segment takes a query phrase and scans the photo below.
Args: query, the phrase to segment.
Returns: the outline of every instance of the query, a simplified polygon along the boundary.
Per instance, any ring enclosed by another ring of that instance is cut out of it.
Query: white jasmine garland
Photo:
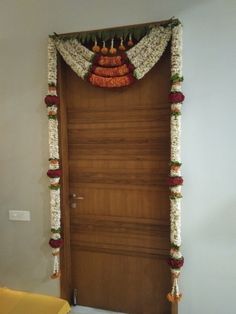
[[[60,219],[61,219],[60,204],[60,190],[52,190],[51,188],[50,193],[50,201],[51,223],[51,228],[56,230],[60,229],[61,224]],[[53,233],[52,236],[53,238]]]
[[[95,53],[90,50],[83,45],[76,39],[72,39],[70,40],[69,41],[70,45],[72,46],[77,56],[79,55],[81,56],[88,61],[91,62],[93,58],[95,55]]]
[[[56,41],[56,46],[58,50],[62,56],[64,60],[74,71],[77,75],[83,79],[85,78],[89,71],[91,64],[91,63],[86,60],[81,58],[81,56],[77,61],[76,56],[74,49],[70,46],[70,48],[68,47],[68,43],[66,42],[60,41]]]
[[[59,42],[57,45],[59,45],[59,50],[61,44],[67,52],[68,52],[69,56],[73,59],[79,64],[80,64],[83,69],[88,70],[92,64],[87,60],[80,54],[80,49],[77,49],[77,45],[75,45],[74,41],[68,40],[60,41]]]
[[[181,244],[181,235],[179,231],[181,227],[181,206],[180,199],[178,198],[174,199],[171,199],[170,202],[171,207],[170,208],[170,218],[171,234],[171,238],[170,236],[171,243],[179,247]]]
[[[181,117],[180,115],[178,116],[171,116],[171,160],[180,162],[180,144],[181,126]]]
[[[181,24],[180,24],[172,28],[171,53],[171,70],[172,78],[175,74],[182,78],[182,28]],[[180,151],[181,147],[180,143],[181,131],[181,115],[175,116],[171,115],[171,160],[177,162],[181,163],[181,156]],[[182,245],[181,244],[181,234],[180,236],[181,231],[180,226],[181,228],[180,215],[180,205],[181,199],[176,199],[175,201],[171,200],[171,216],[176,216],[178,221],[173,225],[173,231],[171,227],[171,239],[174,238],[178,239],[178,246]],[[172,110],[178,109],[180,112],[181,108],[181,102],[176,104],[172,104],[171,107]],[[173,193],[177,188],[179,193],[181,193],[181,186],[176,187],[172,187],[171,190]],[[179,92],[181,91],[181,82],[177,84]],[[173,173],[176,175],[181,176],[181,172],[179,168],[177,173]],[[170,175],[173,175],[172,169]],[[178,232],[178,235],[175,233]],[[176,84],[172,85],[176,86]],[[177,244],[173,242],[173,244]],[[170,90],[173,91],[173,89]]]
[[[171,76],[177,80],[172,82],[171,92],[181,93],[182,71],[182,26],[180,24],[172,28],[171,51]],[[174,197],[170,199],[170,240],[173,247],[170,251],[170,258],[174,261],[182,260],[183,258],[179,248],[181,245],[181,197]],[[172,115],[171,116],[171,161],[177,164],[181,165],[181,148],[180,144],[181,130],[181,111],[182,103],[173,103],[171,106]],[[180,274],[180,265],[178,269],[172,267],[171,270],[173,281],[172,290],[167,296],[170,302],[178,302],[181,298],[181,294],[179,291],[178,282],[178,278]],[[181,177],[181,172],[180,167],[171,167],[170,174],[171,177]],[[176,186],[170,187],[171,194],[174,195],[176,194],[181,195],[181,184]]]
[[[59,155],[58,138],[58,120],[50,119],[48,120],[49,134],[49,157],[52,159],[59,159]]]
[[[166,32],[171,32],[169,27],[166,27],[166,30],[164,27],[160,26],[153,26],[148,34],[143,37],[137,44],[127,51],[127,55],[130,60],[135,63],[135,58],[140,55],[142,54],[144,49],[150,47],[150,46],[156,48],[156,45],[158,41],[160,41],[162,34],[164,34]]]
[[[56,87],[57,77],[57,51],[54,40],[53,38],[49,37],[48,40],[48,85],[55,85]],[[49,93],[51,94],[50,91]]]
[[[177,74],[178,75],[181,77],[182,77],[182,25],[180,24],[172,28],[171,52],[171,75],[173,76]]]
[[[50,156],[49,169],[51,170],[55,170],[59,169],[59,153],[58,132],[57,105],[49,105],[47,109],[49,117],[48,123],[49,137],[49,158]],[[50,212],[51,230],[55,230],[51,235],[51,239],[56,240],[61,238],[59,231],[61,227],[60,195],[60,188],[59,186],[60,178],[49,178],[50,186]],[[57,84],[57,51],[54,39],[49,36],[48,45],[48,95],[57,96],[56,86]],[[57,278],[60,273],[60,265],[59,256],[60,248],[52,248],[52,253],[54,257],[53,274],[50,278]]]
[[[134,47],[127,51],[127,55],[132,64],[136,67],[139,67],[142,62],[144,62],[146,57],[147,57],[157,49],[159,44],[165,40],[167,38],[171,39],[170,38],[171,34],[171,30],[170,27],[166,27],[166,28],[158,26],[154,26],[156,27],[153,27],[149,34],[145,36]],[[138,50],[137,48],[138,45]]]
[[[169,27],[163,28],[165,27],[154,27],[151,31],[149,35],[145,36],[143,42],[142,40],[135,46],[128,51],[127,54],[131,63],[135,66],[134,75],[137,79],[141,79],[159,60],[166,48],[171,36],[171,28]],[[130,50],[134,49],[139,44],[139,50],[135,49],[136,55]]]
[[[167,45],[170,38],[170,33],[166,33],[168,34],[163,35],[162,39],[159,41],[158,46],[154,49],[151,50],[153,51],[149,54],[148,55],[148,50],[146,56],[144,54],[144,58],[143,61],[134,71],[134,75],[137,79],[141,79],[144,75],[150,71],[153,66],[157,63],[165,50]]]

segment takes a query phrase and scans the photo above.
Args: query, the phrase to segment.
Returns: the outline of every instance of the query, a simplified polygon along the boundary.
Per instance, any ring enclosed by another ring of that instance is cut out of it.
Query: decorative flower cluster
[[[180,23],[172,28],[171,53],[171,78],[172,84],[169,96],[169,101],[171,104],[171,152],[170,175],[168,182],[170,190],[170,217],[171,233],[170,237],[171,243],[170,257],[168,262],[170,266],[171,270],[173,283],[171,292],[166,296],[170,302],[178,302],[181,298],[181,293],[179,292],[178,281],[180,270],[184,263],[184,259],[180,251],[181,241],[181,200],[182,196],[181,191],[181,187],[183,183],[183,179],[181,176],[181,162],[180,147],[181,125],[181,107],[184,100],[184,96],[181,91],[181,84],[183,80],[182,73],[182,27]]]
[[[171,36],[171,26],[164,27],[160,26],[155,26],[157,27],[153,27],[149,34],[142,38],[139,43],[138,43],[126,53],[131,63],[135,66],[134,75],[138,80],[142,78],[145,74],[149,72],[153,66],[157,63],[165,50]]]
[[[108,88],[129,86],[130,85],[135,81],[134,77],[130,74],[125,75],[121,76],[113,77],[106,77],[100,76],[93,74],[91,74],[89,78],[89,82],[93,85],[99,87],[104,87],[104,88],[108,87]]]
[[[60,100],[57,94],[56,86],[57,82],[57,65],[56,58],[57,52],[54,40],[49,37],[48,46],[48,93],[45,98],[45,102],[47,106],[48,115],[49,136],[49,169],[47,173],[50,183],[50,205],[51,227],[51,237],[48,244],[52,247],[52,253],[54,257],[54,262],[53,273],[51,278],[57,278],[60,276],[59,255],[60,249],[63,243],[60,232],[61,230],[61,222],[60,199],[60,181],[61,173],[59,161],[58,129],[57,109],[60,102]]]
[[[101,51],[94,48],[94,53],[80,43],[75,39],[61,39],[57,36],[54,40],[57,49],[65,61],[74,71],[77,75],[83,79],[87,79],[93,86],[112,88],[122,87],[130,85],[137,79],[138,80],[142,78],[158,61],[162,55],[171,37],[171,27],[170,25],[166,27],[158,26],[154,26],[149,33],[145,36],[135,45],[126,52],[119,46],[119,55],[114,56],[112,52],[110,56],[105,56],[99,53]]]
[[[137,79],[141,79],[159,60],[166,48],[171,37],[171,90],[169,96],[169,101],[171,105],[171,152],[170,175],[168,179],[168,183],[170,190],[170,224],[171,230],[170,235],[171,245],[170,256],[168,262],[171,268],[173,283],[171,292],[167,296],[168,300],[172,302],[178,302],[181,298],[181,293],[179,292],[178,281],[180,270],[184,263],[184,259],[180,251],[181,241],[181,188],[183,181],[181,174],[180,138],[181,132],[181,107],[184,100],[184,96],[181,91],[181,87],[183,79],[182,72],[182,27],[180,23],[174,25],[171,23],[165,27],[159,26],[154,26],[149,33],[145,36],[135,45],[127,45],[131,48],[126,52],[123,51],[121,42],[119,49],[119,54],[114,56],[115,52],[112,41],[112,46],[109,53],[112,54],[104,56],[100,53],[104,47],[101,50],[96,43],[93,48],[93,52],[84,46],[76,39],[63,39],[59,37],[50,37],[48,44],[48,94],[45,98],[45,102],[47,106],[49,121],[49,167],[48,174],[50,182],[50,188],[51,230],[52,234],[49,243],[52,248],[54,259],[54,269],[52,278],[56,278],[60,275],[59,256],[60,247],[64,244],[60,234],[61,227],[60,196],[60,181],[61,173],[59,161],[57,109],[59,102],[56,89],[57,81],[57,49],[65,61],[75,72],[80,77],[87,80],[95,86],[112,88],[127,86],[133,83]]]
[[[82,45],[78,42],[73,41],[73,45],[71,41],[72,40],[65,41],[67,40],[62,40],[56,39],[55,42],[57,49],[65,61],[74,71],[77,75],[83,79],[88,75],[90,68],[92,65],[92,63],[86,59],[88,52],[89,53],[89,48],[88,50],[85,46],[83,50],[87,52],[87,53],[81,54],[79,49]],[[91,54],[95,54],[92,51]]]

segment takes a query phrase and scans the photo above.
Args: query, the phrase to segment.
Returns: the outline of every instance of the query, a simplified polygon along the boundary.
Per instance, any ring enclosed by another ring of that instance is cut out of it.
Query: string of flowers
[[[172,277],[172,290],[168,293],[167,297],[170,302],[179,302],[182,296],[179,290],[178,281],[180,274],[180,270],[184,263],[184,259],[180,250],[181,242],[181,200],[182,196],[181,191],[181,187],[183,183],[183,179],[181,176],[181,169],[180,171],[181,163],[180,145],[181,127],[181,107],[184,100],[184,96],[181,91],[181,84],[183,80],[182,71],[182,28],[181,24],[175,25],[172,30],[171,51],[171,79],[172,83],[171,87],[171,91],[169,95],[169,100],[171,104],[171,151],[170,174],[168,181],[170,192],[170,224],[171,232],[170,236],[171,246],[169,261]]]
[[[87,79],[92,84],[96,86],[110,88],[127,86],[133,83],[135,79],[139,80],[156,64],[162,55],[171,37],[171,24],[165,27],[159,26],[153,26],[150,32],[145,36],[134,46],[130,45],[131,48],[126,52],[124,52],[125,49],[122,38],[120,39],[121,43],[119,47],[120,52],[118,56],[105,56],[91,51],[80,43],[75,39],[60,39],[59,37],[55,37],[55,44],[59,52],[67,64],[74,70],[77,75],[83,79]],[[127,65],[126,71],[122,71],[115,76],[116,72],[108,69],[94,71],[96,68],[96,64],[101,67],[105,67],[109,68]],[[105,45],[105,41],[103,41],[103,48],[101,49],[101,53],[108,53],[108,49]],[[110,51],[114,52],[114,39],[112,39]],[[108,73],[113,73],[110,75],[113,79],[104,79],[104,77],[109,77]],[[98,46],[95,40],[95,47],[99,47]],[[99,49],[94,49],[92,50],[96,51]],[[132,68],[132,73],[129,73]]]
[[[75,39],[63,40],[57,37],[49,37],[48,48],[48,93],[45,99],[48,108],[49,128],[49,167],[48,174],[50,182],[51,237],[49,243],[52,248],[52,252],[54,256],[54,266],[52,278],[56,278],[60,276],[59,254],[63,242],[60,232],[61,225],[60,220],[61,216],[60,207],[60,181],[61,173],[59,159],[57,108],[59,104],[59,100],[56,89],[57,81],[57,49],[65,61],[82,79],[86,79],[92,84],[96,86],[113,88],[127,86],[142,78],[159,60],[171,38],[171,90],[169,96],[169,101],[171,104],[171,119],[170,123],[171,131],[171,151],[170,174],[168,179],[168,183],[170,190],[170,225],[171,229],[170,234],[171,248],[168,262],[171,268],[172,280],[172,288],[167,297],[170,302],[177,302],[181,299],[182,295],[179,290],[178,281],[180,270],[184,263],[184,259],[180,250],[181,242],[181,188],[183,181],[180,168],[181,166],[180,143],[181,127],[181,109],[184,96],[181,91],[183,78],[182,73],[182,28],[181,24],[177,22],[176,24],[171,23],[165,27],[160,26],[156,26],[134,46],[130,44],[131,49],[124,53],[124,47],[123,38],[120,39],[122,50],[119,55],[105,56],[100,53],[100,49],[96,40],[94,52],[91,51],[76,40]],[[113,40],[111,49],[115,49]],[[108,50],[104,42],[104,49]]]
[[[90,68],[92,65],[92,63],[88,61],[80,55],[76,53],[76,52],[73,47],[68,43],[70,42],[56,40],[55,43],[57,49],[65,61],[74,71],[77,75],[83,79],[88,75]]]
[[[135,69],[134,71],[134,75],[138,80],[142,78],[145,74],[149,72],[153,66],[157,63],[165,50],[171,36],[171,26],[165,27],[158,26],[160,27],[153,27],[149,34],[146,36],[138,43],[126,53],[130,61],[133,65]]]
[[[51,231],[51,235],[49,243],[52,248],[52,254],[54,258],[53,274],[52,274],[51,278],[58,278],[60,275],[60,264],[59,257],[60,249],[63,244],[63,241],[61,237],[61,222],[60,199],[60,181],[61,173],[59,159],[58,131],[57,108],[59,104],[59,98],[57,95],[56,84],[57,86],[57,52],[54,40],[49,37],[48,44],[48,92],[45,98],[45,102],[47,106],[48,116],[49,142],[49,169],[47,173],[49,178],[50,186],[50,211]]]

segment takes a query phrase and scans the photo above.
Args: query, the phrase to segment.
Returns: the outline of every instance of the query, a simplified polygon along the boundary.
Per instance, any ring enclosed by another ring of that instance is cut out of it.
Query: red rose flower
[[[63,239],[60,239],[62,238],[56,240],[51,238],[49,242],[49,245],[53,248],[61,248],[63,244]]]
[[[185,97],[181,92],[171,92],[169,95],[169,102],[172,103],[179,103],[184,101]]]
[[[61,169],[51,170],[51,169],[47,171],[47,173],[48,177],[52,178],[56,178],[61,177],[62,172]]]
[[[45,102],[47,106],[54,105],[59,105],[60,100],[58,96],[54,95],[47,95],[44,100],[45,100]]]
[[[182,257],[178,259],[172,258],[174,257],[169,257],[168,262],[169,266],[174,269],[179,269],[183,266],[184,262],[184,257]]]
[[[168,185],[171,186],[175,186],[182,185],[183,183],[183,178],[179,176],[172,176],[174,177],[169,177],[168,180]]]

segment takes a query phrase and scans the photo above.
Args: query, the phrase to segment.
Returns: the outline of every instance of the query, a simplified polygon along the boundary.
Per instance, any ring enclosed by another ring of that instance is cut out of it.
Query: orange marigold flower
[[[91,74],[89,78],[90,83],[95,86],[109,88],[114,88],[127,86],[131,85],[134,81],[135,80],[133,76],[130,74],[122,76],[116,77],[104,77],[93,74]]]
[[[103,67],[97,66],[99,67],[93,67],[92,72],[97,75],[100,76],[109,77],[122,76],[127,74],[134,70],[132,65],[123,64],[123,65],[116,67],[110,67],[112,68],[107,67]]]

